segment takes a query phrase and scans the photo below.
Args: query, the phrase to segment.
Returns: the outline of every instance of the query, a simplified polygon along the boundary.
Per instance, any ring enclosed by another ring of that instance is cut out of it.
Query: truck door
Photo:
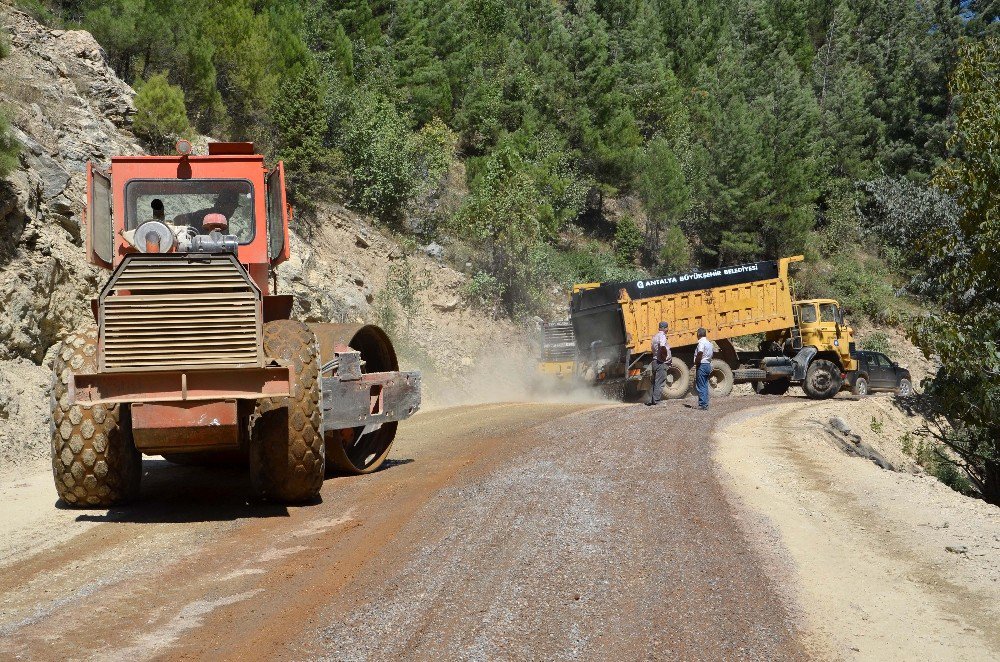
[[[895,387],[895,373],[890,360],[883,354],[874,351],[869,362],[871,378],[870,383],[872,388],[883,389],[889,389]]]

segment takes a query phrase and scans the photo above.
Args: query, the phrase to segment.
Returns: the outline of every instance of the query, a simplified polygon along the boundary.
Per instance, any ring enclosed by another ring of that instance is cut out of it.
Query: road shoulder
[[[1000,615],[1000,512],[994,507],[954,492],[932,478],[882,470],[869,460],[845,455],[830,441],[824,421],[862,403],[840,400],[821,403],[777,400],[775,405],[733,415],[720,422],[715,434],[717,471],[730,490],[748,536],[777,569],[791,561],[796,576],[791,586],[813,650],[843,659],[997,659],[1000,654],[1000,634],[995,627]]]

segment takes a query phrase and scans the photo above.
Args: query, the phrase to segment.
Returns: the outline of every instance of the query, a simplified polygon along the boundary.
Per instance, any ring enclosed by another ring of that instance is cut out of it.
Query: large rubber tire
[[[841,390],[842,384],[839,367],[831,361],[823,359],[816,359],[808,367],[803,385],[803,389],[809,398],[819,400],[832,398]]]
[[[914,391],[911,380],[905,377],[900,379],[897,388],[897,394],[904,397],[912,396]]]
[[[87,407],[70,404],[68,387],[74,372],[97,372],[97,331],[92,328],[70,334],[64,339],[54,360],[52,392],[50,398],[51,459],[56,489],[61,502],[73,507],[106,507],[126,503],[138,494],[141,477],[141,457],[132,440],[130,411],[127,405],[95,405]]]
[[[855,380],[851,393],[859,397],[866,397],[869,393],[868,379],[864,376],[858,376]]]
[[[764,382],[754,382],[754,389],[758,394],[767,395],[784,395],[790,387],[790,378],[780,378],[775,380]]]
[[[275,320],[265,324],[263,330],[263,349],[266,357],[287,362],[295,372],[295,383],[290,397],[262,399],[257,402],[250,427],[249,462],[252,489],[258,498],[285,503],[299,503],[314,500],[322,487],[325,470],[325,452],[319,371],[319,353],[315,337],[305,324],[294,320]]]
[[[673,356],[671,365],[667,369],[667,381],[663,389],[662,397],[665,399],[677,399],[684,398],[687,394],[692,381],[690,375],[690,367],[682,360]]]
[[[711,362],[712,369],[709,378],[710,393],[712,397],[730,395],[734,386],[734,375],[730,366],[724,361],[720,359],[713,359]]]

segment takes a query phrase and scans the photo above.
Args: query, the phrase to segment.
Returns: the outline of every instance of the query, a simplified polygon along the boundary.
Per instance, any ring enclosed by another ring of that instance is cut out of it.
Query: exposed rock
[[[830,425],[840,432],[846,435],[851,435],[852,429],[848,423],[842,418],[838,416],[830,417]]]
[[[360,233],[356,235],[355,240],[358,247],[363,248],[370,248],[370,242]]]
[[[433,302],[433,306],[437,309],[444,312],[448,312],[456,310],[461,304],[461,300],[458,296],[450,298],[437,300]]]
[[[444,257],[444,247],[435,242],[433,242],[422,248],[423,252],[429,257],[440,260]]]
[[[105,166],[111,154],[137,154],[143,151],[127,129],[133,110],[133,90],[116,77],[99,45],[88,32],[49,30],[22,12],[0,4],[0,21],[10,37],[11,53],[0,68],[0,96],[11,119],[12,135],[22,144],[21,167],[10,175],[8,183],[0,183],[0,234],[5,240],[0,248],[0,296],[4,313],[0,318],[0,359],[23,357],[39,362],[53,343],[70,328],[92,322],[89,301],[98,288],[100,273],[86,263],[79,224],[85,197],[85,169],[88,159]]]

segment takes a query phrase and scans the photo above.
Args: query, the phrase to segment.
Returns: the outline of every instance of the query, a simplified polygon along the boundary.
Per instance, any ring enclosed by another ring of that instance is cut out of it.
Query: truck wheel
[[[711,394],[714,396],[727,396],[731,394],[734,384],[734,377],[732,369],[726,362],[719,359],[713,359],[711,362],[712,371],[709,377],[709,384],[711,388]]]
[[[863,376],[858,376],[852,388],[852,394],[861,397],[868,395],[868,380]]]
[[[127,405],[95,405],[87,407],[70,404],[68,388],[73,372],[97,372],[97,333],[94,327],[68,335],[60,347],[53,366],[53,386],[50,398],[50,420],[52,467],[58,496],[66,504],[73,507],[106,507],[127,502],[138,494],[141,476],[141,457],[132,440],[130,413]]]
[[[249,458],[252,489],[258,497],[288,503],[310,501],[318,495],[324,479],[325,455],[322,420],[318,348],[314,334],[303,323],[293,320],[274,320],[263,326],[263,348],[265,356],[288,362],[294,368],[295,382],[291,397],[262,399],[257,402],[250,430]]]
[[[908,396],[913,395],[913,389],[911,379],[905,378],[900,379],[898,386],[898,395],[903,396]]]
[[[833,397],[841,390],[842,384],[839,367],[831,361],[823,359],[816,359],[808,367],[803,385],[803,389],[809,398],[816,399],[827,399]]]
[[[790,379],[786,377],[764,382],[754,382],[754,389],[758,394],[765,395],[784,395],[788,390],[790,386]]]
[[[690,368],[683,360],[673,357],[671,365],[667,369],[667,373],[666,382],[664,386],[662,397],[666,399],[678,399],[686,396],[691,382],[690,375]]]

